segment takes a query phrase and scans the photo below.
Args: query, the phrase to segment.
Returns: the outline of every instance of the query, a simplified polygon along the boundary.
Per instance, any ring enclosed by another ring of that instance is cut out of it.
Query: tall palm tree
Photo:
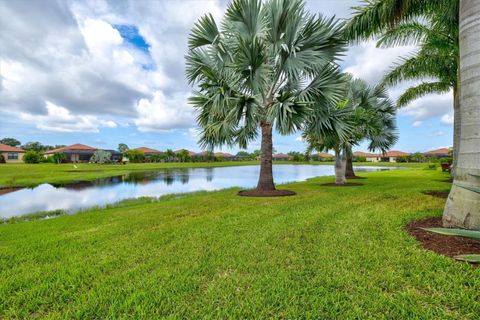
[[[381,37],[376,44],[380,47],[389,47],[399,45],[417,44],[421,49],[410,58],[402,58],[400,63],[385,77],[385,84],[391,86],[407,80],[424,80],[421,84],[408,89],[402,94],[397,103],[398,107],[403,107],[412,101],[430,93],[446,93],[452,90],[454,105],[453,157],[454,161],[453,168],[455,168],[461,131],[460,122],[460,106],[458,96],[458,62],[459,58],[458,43],[458,0],[376,0],[356,9],[354,16],[347,24],[345,29],[348,38],[357,41],[375,37]]]
[[[421,84],[409,88],[398,98],[397,107],[404,107],[414,100],[432,93],[447,93],[453,90],[454,124],[454,136],[453,143],[454,157],[456,161],[461,133],[460,120],[460,110],[458,86],[458,62],[459,58],[458,35],[458,28],[450,28],[441,21],[438,16],[427,21],[414,21],[402,23],[383,34],[378,41],[378,46],[385,47],[400,45],[417,44],[421,48],[412,56],[407,58],[401,57],[400,62],[384,77],[384,84],[388,86],[394,86],[403,81],[412,80],[422,80]],[[457,162],[454,161],[454,168]]]
[[[201,130],[200,145],[211,149],[215,146],[236,145],[243,149],[261,133],[260,174],[256,191],[275,193],[272,171],[272,133],[274,128],[281,134],[289,134],[301,129],[305,119],[315,110],[341,99],[342,80],[335,61],[346,48],[341,30],[342,26],[333,19],[327,19],[307,13],[303,0],[235,0],[230,3],[220,27],[210,14],[202,17],[192,29],[189,39],[189,48],[186,56],[188,81],[197,87],[189,101],[198,111],[197,121]]]
[[[469,229],[480,229],[480,63],[480,2],[476,0],[460,0],[460,87],[461,121],[462,133],[459,147],[457,168],[455,178],[443,214],[443,226],[448,227],[459,227]]]
[[[345,95],[346,100],[339,104],[323,110],[319,117],[312,116],[303,137],[309,146],[309,152],[313,149],[324,151],[331,149],[335,150],[335,166],[336,184],[345,184],[347,180],[347,160],[353,145],[357,145],[364,140],[369,140],[369,150],[387,151],[397,140],[396,123],[395,119],[396,109],[389,99],[383,86],[369,87],[365,81],[347,76]],[[339,119],[328,122],[332,119]],[[351,174],[354,174],[352,168]]]

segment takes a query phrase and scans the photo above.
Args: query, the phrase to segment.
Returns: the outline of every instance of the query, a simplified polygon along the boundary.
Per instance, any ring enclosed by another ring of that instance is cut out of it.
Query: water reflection
[[[239,166],[237,167],[209,168],[179,169],[171,169],[152,172],[132,173],[115,177],[101,178],[93,182],[82,182],[60,185],[43,184],[31,189],[23,189],[0,196],[0,217],[6,218],[36,212],[63,209],[73,213],[82,209],[94,206],[102,206],[128,198],[147,197],[157,197],[165,194],[190,192],[202,190],[211,191],[235,186],[247,188],[255,186],[258,178],[259,166]],[[315,165],[275,165],[273,169],[276,183],[281,183],[304,180],[317,176],[325,176],[334,174],[333,166]],[[356,172],[369,171],[389,170],[397,168],[364,167],[356,167]]]

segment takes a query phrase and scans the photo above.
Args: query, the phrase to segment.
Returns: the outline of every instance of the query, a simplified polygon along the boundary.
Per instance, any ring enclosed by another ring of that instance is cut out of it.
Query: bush
[[[353,156],[352,159],[353,162],[366,162],[366,157],[364,156]]]
[[[145,158],[145,157],[144,153],[137,150],[130,150],[126,152],[125,155],[129,160],[129,161],[133,163],[137,163],[144,162]]]
[[[408,162],[408,156],[399,156],[397,157],[396,158],[396,162],[399,163],[404,163]]]
[[[0,155],[0,163],[6,163],[6,161],[3,155],[1,153]]]
[[[23,160],[25,163],[34,164],[42,162],[43,158],[42,154],[39,153],[39,152],[32,150],[28,151],[27,151],[23,157]]]
[[[447,157],[445,158],[441,158],[440,161],[441,164],[450,164],[450,166],[453,162],[453,159],[451,157]]]
[[[67,159],[67,156],[63,153],[54,153],[51,157],[47,158],[53,163],[55,163],[59,164],[63,162]]]
[[[110,163],[111,161],[111,153],[103,150],[96,150],[90,159],[90,162],[95,163],[102,163],[100,164],[106,163]]]

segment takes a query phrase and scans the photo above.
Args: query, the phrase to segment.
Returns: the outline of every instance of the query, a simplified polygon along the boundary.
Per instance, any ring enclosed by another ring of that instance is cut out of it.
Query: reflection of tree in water
[[[206,171],[206,180],[207,182],[211,182],[213,180],[214,176],[214,169],[212,168],[207,168],[205,169]]]
[[[181,170],[184,172],[180,172],[179,175],[180,180],[182,184],[187,184],[189,181],[189,174],[188,170]]]
[[[172,185],[174,181],[174,174],[171,172],[166,172],[163,177],[163,181],[164,181],[166,185]]]

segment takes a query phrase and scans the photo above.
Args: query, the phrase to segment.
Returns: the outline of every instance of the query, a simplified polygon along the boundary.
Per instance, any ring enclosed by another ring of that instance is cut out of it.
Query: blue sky
[[[36,141],[51,145],[81,143],[107,148],[115,148],[121,141],[131,147],[146,146],[163,150],[167,148],[197,150],[194,115],[186,100],[191,89],[184,79],[184,56],[188,33],[193,24],[202,14],[209,12],[220,19],[227,3],[219,0],[177,1],[106,1],[100,0],[59,2],[57,1],[0,1],[0,45],[3,49],[0,53],[1,80],[0,85],[0,137],[15,137],[23,142]],[[393,149],[414,152],[443,147],[452,145],[452,98],[448,95],[429,95],[399,111],[398,120],[400,139]],[[344,70],[375,84],[400,56],[411,54],[416,48],[376,49],[373,41],[351,48],[341,63]],[[350,7],[360,3],[356,0],[311,0],[306,2],[310,11],[346,18],[351,14]],[[274,135],[274,146],[280,152],[303,151],[305,147],[297,133],[289,136]],[[396,99],[409,83],[390,89],[391,99]],[[259,149],[259,143],[254,141],[248,150]],[[367,146],[361,145],[356,150],[365,150]],[[233,153],[239,149],[222,149]]]

